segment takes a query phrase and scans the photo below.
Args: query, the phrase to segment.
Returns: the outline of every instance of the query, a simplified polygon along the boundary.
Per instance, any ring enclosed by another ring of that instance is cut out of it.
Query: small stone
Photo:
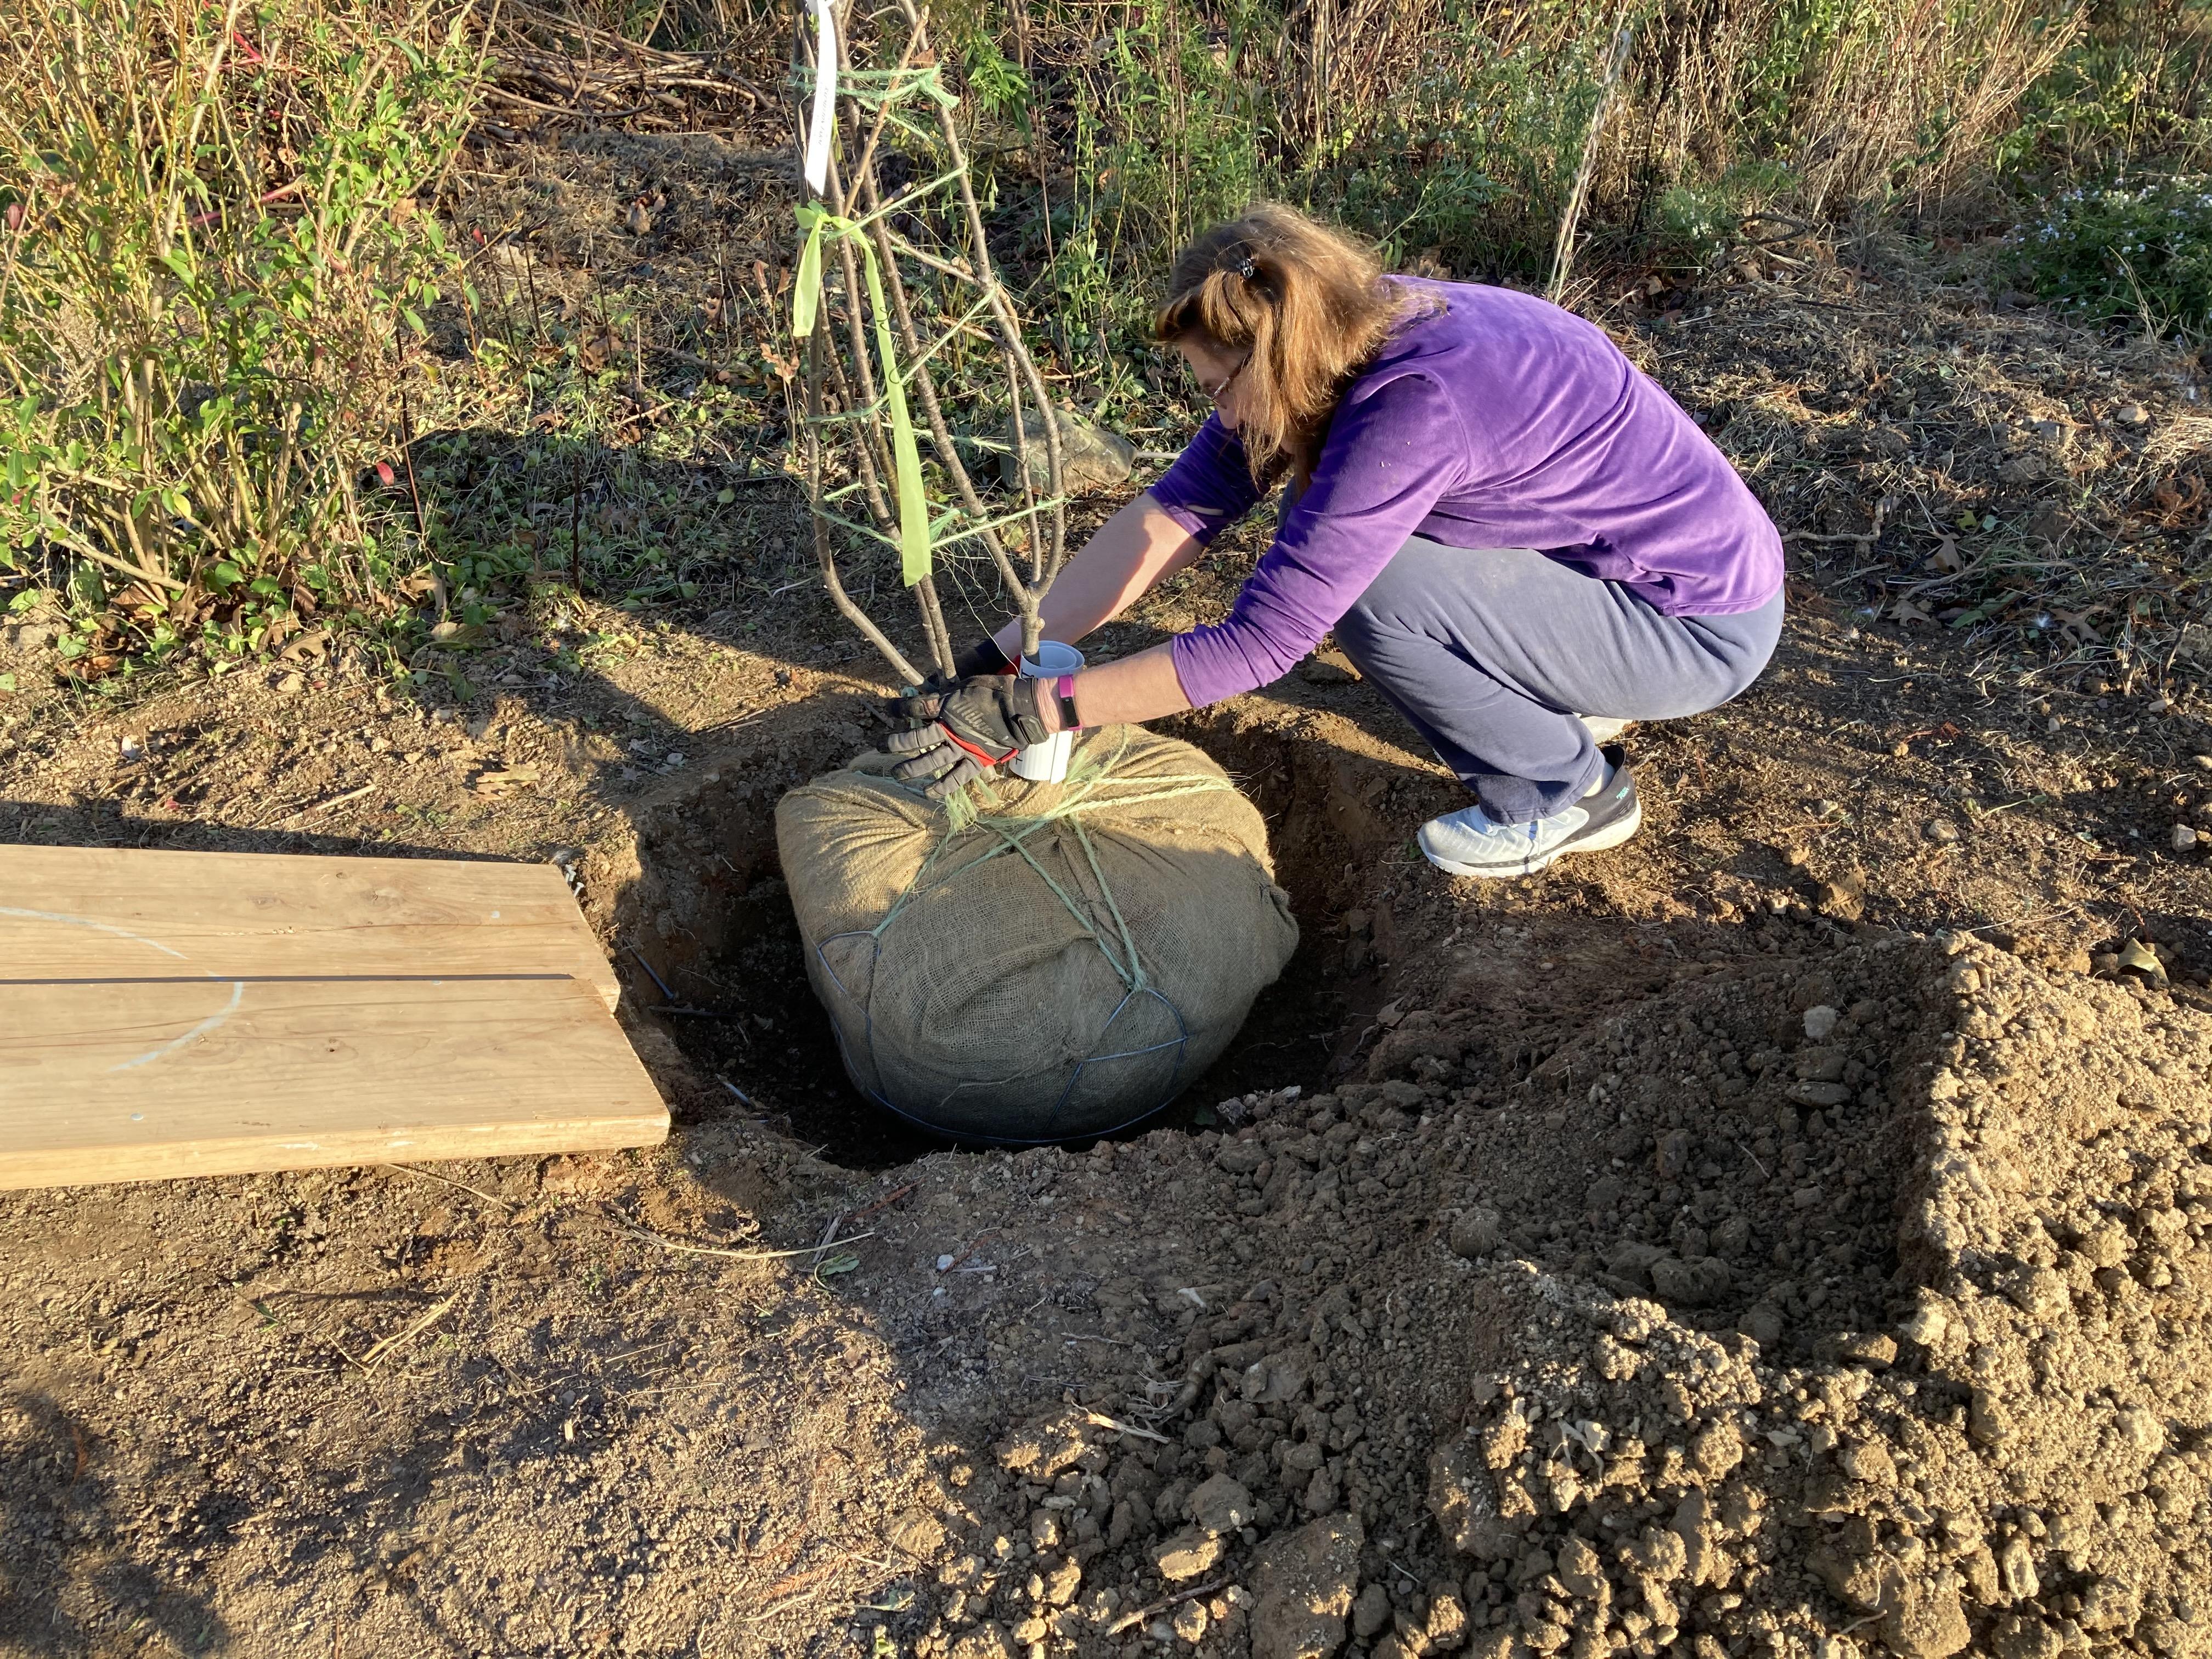
[[[987,1621],[963,1633],[953,1641],[948,1651],[948,1659],[1018,1659],[1019,1650],[1006,1628],[995,1621]]]
[[[1191,1493],[1186,1510],[1198,1528],[1209,1534],[1220,1535],[1237,1531],[1250,1522],[1255,1508],[1250,1492],[1243,1485],[1225,1473],[1214,1474]]]
[[[1823,1042],[1832,1034],[1840,1018],[1839,1012],[1832,1006],[1820,1005],[1807,1009],[1802,1015],[1803,1030],[1807,1037],[1815,1042]]]
[[[1453,1221],[1449,1236],[1449,1246],[1454,1254],[1469,1260],[1487,1256],[1498,1248],[1502,1239],[1501,1218],[1498,1211],[1477,1205],[1462,1212]]]
[[[2139,403],[2129,403],[2114,410],[2113,418],[2121,424],[2131,427],[2140,427],[2148,423],[2151,416],[2146,407]]]
[[[1899,1602],[1883,1618],[1880,1629],[1884,1644],[1902,1659],[1945,1659],[1966,1648],[1972,1639],[1957,1589],[1948,1580],[1908,1580]]]
[[[2212,772],[2212,754],[2200,753],[2193,756],[2192,760],[2199,769]]]
[[[1727,1263],[1715,1257],[1700,1255],[1684,1260],[1665,1255],[1652,1262],[1649,1270],[1653,1289],[1662,1301],[1687,1307],[1704,1307],[1726,1297],[1734,1278]]]
[[[1353,1605],[1351,1617],[1353,1633],[1360,1640],[1369,1640],[1390,1623],[1393,1609],[1388,1592],[1380,1583],[1370,1583],[1359,1594]]]
[[[1250,1652],[1253,1659],[1330,1659],[1345,1642],[1346,1616],[1352,1607],[1364,1532],[1356,1515],[1334,1515],[1271,1538],[1260,1550],[1255,1562]]]
[[[305,680],[302,675],[295,672],[284,674],[277,682],[274,689],[278,696],[287,697],[296,696],[304,689]]]
[[[1845,1472],[1855,1480],[1886,1486],[1894,1485],[1897,1476],[1894,1461],[1887,1448],[1880,1442],[1869,1441],[1854,1443],[1845,1448],[1839,1460]]]
[[[1607,1579],[1601,1558],[1588,1541],[1571,1533],[1562,1540],[1557,1556],[1555,1570],[1560,1580],[1569,1591],[1583,1599],[1595,1600],[1606,1594]]]
[[[1899,1323],[1899,1334],[1905,1340],[1930,1348],[1941,1342],[1949,1328],[1948,1316],[1942,1307],[1933,1303],[1925,1303],[1917,1307]]]
[[[1759,1344],[1762,1348],[1771,1347],[1780,1340],[1784,1329],[1784,1318],[1780,1311],[1770,1304],[1761,1303],[1747,1309],[1737,1322],[1737,1331]]]
[[[1194,1645],[1205,1637],[1208,1621],[1208,1615],[1203,1601],[1195,1598],[1183,1603],[1174,1613],[1170,1625],[1173,1634],[1182,1641]]]
[[[1200,1577],[1221,1559],[1225,1549],[1221,1539],[1192,1528],[1154,1547],[1150,1553],[1152,1562],[1163,1578],[1176,1583]]]
[[[2197,846],[2200,838],[2198,830],[2185,823],[2177,823],[2172,828],[2171,844],[2175,852],[2185,852],[2192,850]]]
[[[1960,831],[1956,823],[1948,817],[1937,817],[1929,820],[1923,825],[1922,835],[1925,840],[1936,844],[1950,844],[1957,842],[1960,838]]]
[[[1663,1585],[1680,1577],[1688,1565],[1686,1540],[1673,1530],[1649,1526],[1636,1539],[1623,1546],[1623,1553],[1638,1572]]]

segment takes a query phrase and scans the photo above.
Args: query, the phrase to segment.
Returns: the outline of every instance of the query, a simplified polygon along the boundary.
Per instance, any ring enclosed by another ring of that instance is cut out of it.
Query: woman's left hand
[[[967,677],[944,691],[924,690],[892,700],[888,711],[895,721],[912,728],[890,732],[884,742],[887,752],[908,757],[891,770],[901,781],[924,783],[924,794],[933,799],[943,799],[988,769],[1005,763],[1022,748],[1043,741],[1053,731],[1042,706],[1051,682],[993,673]]]

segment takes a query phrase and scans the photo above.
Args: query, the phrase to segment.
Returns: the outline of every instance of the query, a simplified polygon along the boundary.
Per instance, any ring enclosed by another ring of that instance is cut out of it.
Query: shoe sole
[[[1451,874],[1485,879],[1513,879],[1540,872],[1562,856],[1571,854],[1607,850],[1625,843],[1640,830],[1642,815],[1639,799],[1627,815],[1604,826],[1588,837],[1566,842],[1536,858],[1510,866],[1465,865],[1441,858],[1423,848],[1424,856],[1434,866]]]

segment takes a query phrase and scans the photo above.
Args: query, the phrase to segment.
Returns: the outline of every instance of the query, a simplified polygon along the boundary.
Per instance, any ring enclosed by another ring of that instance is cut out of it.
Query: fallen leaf
[[[2161,983],[2166,981],[2167,974],[2165,967],[2154,951],[2138,940],[2130,939],[2124,944],[2118,953],[2118,966],[2122,970],[2135,969]]]
[[[2088,621],[2089,617],[2103,607],[2093,606],[2075,612],[2055,608],[2051,612],[2053,620],[2061,626],[2062,629],[2078,642],[2089,644],[2102,643],[2101,636]]]
[[[1930,622],[1934,619],[1929,611],[1915,602],[1900,599],[1892,604],[1889,613],[1891,619],[1902,623]]]

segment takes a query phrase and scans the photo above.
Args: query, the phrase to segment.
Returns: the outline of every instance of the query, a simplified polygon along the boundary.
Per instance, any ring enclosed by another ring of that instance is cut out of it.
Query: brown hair
[[[1344,386],[1373,358],[1407,307],[1406,296],[1384,279],[1379,262],[1367,246],[1285,205],[1263,202],[1196,238],[1175,260],[1168,298],[1155,315],[1155,337],[1169,343],[1195,335],[1225,355],[1243,348],[1249,355],[1238,374],[1239,431],[1255,479],[1265,483],[1287,463],[1301,480],[1310,475]]]

